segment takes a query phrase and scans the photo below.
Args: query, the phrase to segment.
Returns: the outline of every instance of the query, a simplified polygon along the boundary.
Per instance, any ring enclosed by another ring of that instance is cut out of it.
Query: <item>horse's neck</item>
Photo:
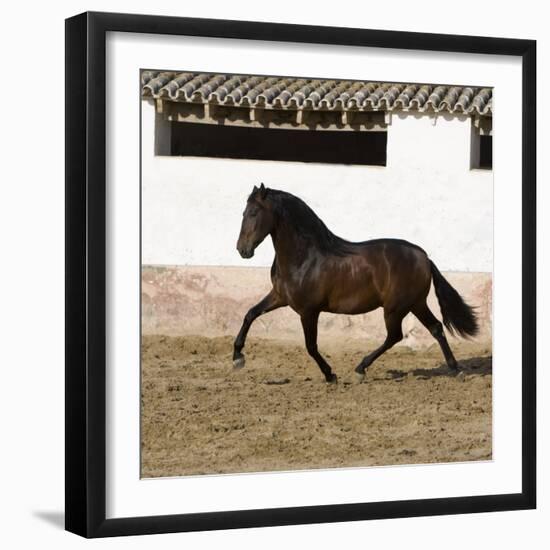
[[[307,239],[303,237],[291,227],[282,226],[277,228],[275,232],[271,234],[276,256],[276,261],[280,269],[284,271],[287,269],[294,269],[302,265],[307,258],[308,254],[315,245]]]

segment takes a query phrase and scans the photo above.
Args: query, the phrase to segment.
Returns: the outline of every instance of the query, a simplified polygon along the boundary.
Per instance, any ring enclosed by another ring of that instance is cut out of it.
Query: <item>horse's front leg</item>
[[[308,312],[301,315],[301,320],[305,338],[305,342],[308,353],[317,363],[324,375],[327,383],[337,383],[337,376],[332,371],[330,366],[321,355],[318,350],[317,343],[317,336],[319,312]]]
[[[242,350],[245,344],[247,334],[251,325],[254,320],[263,314],[287,305],[285,301],[281,299],[273,289],[272,289],[269,294],[265,297],[257,304],[249,310],[245,316],[240,330],[234,343],[233,363],[235,368],[238,369],[243,368],[245,364],[245,358]]]

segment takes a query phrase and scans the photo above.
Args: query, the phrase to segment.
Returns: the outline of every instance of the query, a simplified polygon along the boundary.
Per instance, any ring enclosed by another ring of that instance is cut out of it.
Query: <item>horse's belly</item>
[[[357,292],[356,293],[351,292],[344,295],[340,295],[330,298],[325,311],[332,313],[343,314],[363,314],[378,308],[382,305],[380,299],[372,293]]]
[[[351,314],[359,314],[371,311],[381,306],[382,304],[380,295],[374,282],[370,270],[357,268],[345,270],[340,277],[333,277],[326,298],[327,311],[332,313]]]

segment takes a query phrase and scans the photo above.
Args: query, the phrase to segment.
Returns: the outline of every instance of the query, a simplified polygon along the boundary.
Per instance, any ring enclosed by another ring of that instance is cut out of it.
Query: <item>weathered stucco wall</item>
[[[236,335],[248,309],[259,301],[271,289],[269,268],[207,267],[179,266],[174,267],[143,266],[142,271],[142,330],[144,334],[186,335],[199,334],[210,336]],[[369,341],[382,341],[385,336],[385,332],[382,309],[367,314],[354,316],[322,314],[319,325],[319,340],[362,338]],[[486,342],[491,341],[492,305],[492,278],[490,274],[480,273],[444,273],[449,281],[471,305],[476,306],[480,322],[481,331],[476,340]],[[264,338],[302,340],[302,331],[299,318],[290,308],[282,308],[260,317],[253,325],[249,335]],[[403,326],[405,338],[403,344],[412,347],[421,347],[434,344],[434,340],[426,329],[410,314],[404,321]],[[429,298],[429,304],[435,314],[440,318],[440,311],[432,288]]]
[[[384,237],[403,238],[421,246],[470,303],[478,307],[482,330],[479,339],[489,341],[491,336],[493,232],[493,176],[491,171],[470,169],[471,122],[467,117],[399,115],[393,114],[388,131],[387,167],[154,156],[155,114],[153,103],[142,101],[142,307],[142,326],[144,334],[173,334],[236,335],[246,311],[267,293],[270,287],[269,271],[274,255],[271,238],[259,246],[253,259],[243,260],[235,249],[246,199],[253,186],[262,182],[271,187],[283,189],[302,197],[336,234],[351,240],[362,240]],[[380,310],[369,314],[351,317],[323,314],[320,321],[320,338],[362,338],[380,342],[386,334]],[[303,339],[299,319],[290,309],[284,308],[261,317],[252,325],[251,336]],[[434,339],[410,316],[404,320],[405,345],[416,346],[432,345]],[[430,303],[437,316],[439,310],[432,291]]]

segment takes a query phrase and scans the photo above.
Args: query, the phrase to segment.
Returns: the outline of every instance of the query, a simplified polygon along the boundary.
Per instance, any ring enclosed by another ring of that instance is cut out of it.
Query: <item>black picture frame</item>
[[[536,41],[527,40],[264,23],[104,13],[84,13],[66,20],[66,424],[66,530],[87,537],[97,537],[331,522],[528,509],[536,507]],[[276,41],[516,56],[522,59],[522,232],[522,492],[511,494],[301,507],[106,519],[106,488],[105,484],[106,432],[106,261],[105,116],[105,41],[107,31]]]

